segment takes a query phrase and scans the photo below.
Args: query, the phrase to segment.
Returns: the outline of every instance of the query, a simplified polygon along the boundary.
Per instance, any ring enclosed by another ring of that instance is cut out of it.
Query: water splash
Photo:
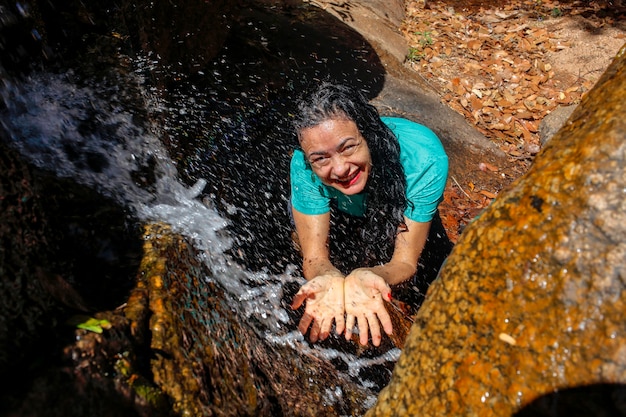
[[[0,115],[2,125],[13,145],[33,164],[62,178],[69,178],[119,202],[140,222],[159,221],[170,224],[175,231],[189,238],[200,253],[200,259],[212,270],[212,277],[206,280],[216,280],[230,295],[239,312],[246,318],[254,317],[257,330],[268,342],[292,347],[304,355],[312,355],[325,360],[343,362],[347,374],[368,389],[374,384],[362,378],[361,370],[396,361],[400,351],[394,349],[379,357],[361,358],[356,355],[308,344],[296,328],[282,302],[285,284],[301,285],[305,280],[295,272],[297,268],[291,264],[280,274],[247,271],[225,253],[232,247],[232,239],[226,229],[230,222],[217,212],[212,201],[199,198],[207,183],[203,178],[189,188],[179,180],[176,168],[160,141],[158,127],[144,128],[136,120],[137,114],[111,98],[110,86],[101,84],[79,85],[70,72],[64,74],[36,73],[20,84],[5,84],[0,93],[6,107]],[[336,401],[337,392],[330,390],[329,401]],[[151,105],[159,101],[151,98]]]

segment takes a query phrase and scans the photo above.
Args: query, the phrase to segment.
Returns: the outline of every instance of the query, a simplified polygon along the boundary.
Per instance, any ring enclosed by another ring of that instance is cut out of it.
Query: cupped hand
[[[382,277],[365,268],[360,268],[355,270],[346,277],[344,282],[346,323],[345,338],[350,341],[352,334],[352,330],[356,322],[359,333],[359,341],[361,345],[368,345],[368,329],[371,333],[372,342],[375,346],[379,346],[382,338],[381,333],[381,325],[388,335],[392,334],[392,325],[390,317],[384,304],[384,300],[391,301],[391,289]]]
[[[294,297],[292,304],[292,309],[297,309],[306,301],[305,311],[300,321],[298,328],[301,333],[305,336],[310,326],[310,341],[314,343],[318,340],[324,340],[329,336],[334,319],[337,334],[343,333],[345,327],[344,306],[344,277],[340,275],[322,275],[312,279],[300,288],[298,292]]]

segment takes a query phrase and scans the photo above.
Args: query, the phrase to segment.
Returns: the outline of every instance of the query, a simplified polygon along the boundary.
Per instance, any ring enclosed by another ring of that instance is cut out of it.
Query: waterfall
[[[303,339],[283,300],[285,285],[300,286],[304,281],[293,264],[288,264],[280,274],[263,270],[251,271],[232,258],[228,252],[233,246],[234,237],[228,229],[231,220],[219,213],[214,200],[202,194],[208,180],[200,177],[191,187],[182,182],[176,165],[161,142],[163,130],[172,128],[172,120],[160,125],[155,122],[140,123],[144,109],[128,107],[123,84],[99,82],[92,80],[82,81],[71,71],[64,73],[40,72],[32,73],[22,81],[6,82],[1,91],[6,107],[2,112],[2,122],[12,144],[32,164],[61,178],[69,178],[116,201],[127,210],[130,220],[140,222],[160,221],[171,225],[173,229],[193,242],[202,260],[213,273],[205,280],[214,280],[227,291],[234,307],[256,327],[257,333],[266,339],[268,343],[291,347],[304,355],[311,355],[332,363],[365,388],[377,391],[388,381],[390,370],[401,352],[393,347],[380,354],[361,355],[353,349],[349,352],[339,350],[335,344],[310,344]],[[156,112],[162,104],[157,94],[144,87],[140,69],[119,82],[141,86],[142,106]],[[176,110],[182,113],[188,111],[185,103]],[[332,390],[327,393],[332,401],[337,394]],[[194,103],[194,97],[187,97],[188,103]],[[372,376],[384,368],[383,375]],[[368,374],[367,369],[381,368]],[[239,132],[245,131],[245,126],[240,126]]]

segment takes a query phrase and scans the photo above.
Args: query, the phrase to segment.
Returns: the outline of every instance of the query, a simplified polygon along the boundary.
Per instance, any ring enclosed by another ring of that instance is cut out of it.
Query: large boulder
[[[461,415],[466,416],[556,415],[574,415],[562,410],[576,410],[578,415],[600,415],[597,407],[624,416],[624,385],[626,381],[626,268],[626,64],[625,46],[591,92],[586,96],[565,125],[547,145],[528,172],[499,197],[464,232],[432,286],[411,330],[389,385],[381,393],[375,406],[367,413],[367,417],[416,415],[423,416]],[[575,395],[565,396],[552,395],[574,389]],[[589,405],[597,397],[601,403]]]

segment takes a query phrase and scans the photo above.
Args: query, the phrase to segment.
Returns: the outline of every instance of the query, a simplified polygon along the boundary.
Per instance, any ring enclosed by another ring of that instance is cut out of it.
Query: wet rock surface
[[[128,228],[125,216],[120,207],[93,191],[67,180],[51,178],[50,174],[30,167],[19,153],[0,140],[0,240],[0,270],[2,274],[0,282],[0,375],[11,378],[13,382],[11,389],[21,389],[23,384],[36,374],[41,363],[58,361],[57,350],[72,331],[66,322],[71,316],[114,307],[122,303],[132,285],[132,278],[139,263],[140,247],[132,228]],[[2,406],[7,406],[11,401],[2,401]],[[51,349],[42,351],[42,344]]]
[[[216,283],[210,280],[211,273],[198,262],[197,255],[189,244],[166,225],[153,224],[146,227],[146,240],[139,283],[130,298],[124,314],[131,319],[131,327],[136,335],[149,336],[148,343],[153,356],[150,364],[155,383],[171,398],[174,412],[180,415],[230,415],[245,416],[270,415],[327,416],[364,414],[369,393],[338,374],[330,364],[312,356],[302,355],[287,345],[271,343],[255,331],[254,326],[232,307],[232,301]],[[340,392],[341,400],[332,398],[328,392]]]
[[[432,286],[411,330],[389,386],[382,391],[376,406],[367,413],[367,417],[411,415],[433,416],[448,415],[502,416],[521,415],[561,416],[576,410],[597,415],[624,415],[623,387],[626,381],[625,323],[626,198],[626,124],[623,117],[626,99],[626,49],[622,49],[612,64],[571,116],[570,121],[549,142],[527,174],[500,196],[464,232]],[[566,390],[575,390],[576,395],[557,395]]]

